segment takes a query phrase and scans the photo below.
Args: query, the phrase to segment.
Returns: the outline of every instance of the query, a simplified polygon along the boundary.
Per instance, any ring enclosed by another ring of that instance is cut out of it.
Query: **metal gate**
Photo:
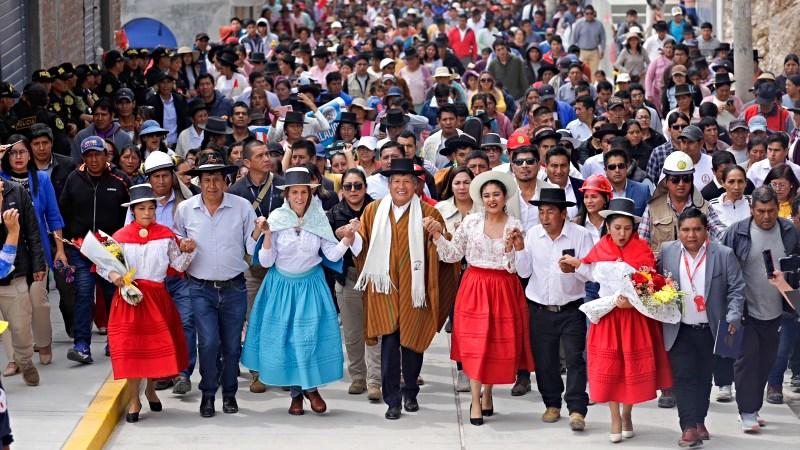
[[[0,0],[0,76],[2,80],[14,84],[17,88],[21,89],[25,82],[26,75],[28,71],[28,54],[26,38],[27,33],[26,26],[26,9],[23,0]]]
[[[100,0],[84,0],[84,25],[85,47],[85,59],[87,63],[99,63],[98,49],[102,48],[102,13]]]

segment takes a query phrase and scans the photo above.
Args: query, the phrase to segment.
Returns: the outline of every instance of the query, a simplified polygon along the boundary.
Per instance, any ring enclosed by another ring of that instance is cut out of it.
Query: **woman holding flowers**
[[[593,278],[600,282],[600,297],[613,298],[613,307],[598,319],[587,313],[594,323],[590,328],[587,341],[588,381],[591,399],[598,403],[608,402],[611,414],[611,443],[634,437],[632,418],[633,405],[654,399],[658,389],[670,387],[672,383],[669,361],[663,344],[662,325],[640,311],[641,304],[637,302],[635,307],[632,293],[629,298],[618,294],[619,290],[611,284],[597,279],[607,267],[598,270],[597,264],[622,262],[626,264],[625,271],[640,281],[639,277],[652,276],[637,273],[642,267],[655,268],[654,256],[646,241],[642,240],[635,231],[635,226],[641,219],[634,214],[634,201],[621,197],[610,200],[608,209],[601,212],[608,231],[582,261],[570,256],[563,256],[560,262],[562,271],[571,272],[582,264],[593,264]],[[629,292],[632,286],[631,280],[622,275],[615,278],[624,278]],[[584,306],[604,301],[602,298]]]
[[[113,299],[108,326],[108,338],[114,379],[128,379],[129,402],[126,417],[127,422],[137,422],[142,405],[139,397],[141,378],[147,379],[145,393],[151,411],[156,412],[163,410],[154,388],[155,379],[174,376],[188,365],[188,351],[179,314],[165,287],[164,281],[169,270],[184,271],[193,258],[196,244],[192,239],[180,239],[167,227],[156,223],[156,201],[162,199],[154,194],[150,184],[141,184],[130,187],[130,202],[121,205],[130,208],[135,220],[115,233],[112,238],[120,245],[104,245],[107,251],[124,262],[129,269],[129,273],[120,273],[97,266],[97,273],[121,289],[134,283],[142,293],[142,299],[138,304],[123,297],[118,289]]]

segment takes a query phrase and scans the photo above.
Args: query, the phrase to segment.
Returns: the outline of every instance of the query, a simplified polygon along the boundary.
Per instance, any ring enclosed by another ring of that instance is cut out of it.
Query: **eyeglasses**
[[[623,163],[620,163],[616,164],[610,164],[605,167],[609,171],[623,170],[627,170],[627,164]]]
[[[771,181],[770,186],[776,191],[784,191],[790,189],[791,187],[790,183],[784,182]]]
[[[685,174],[687,175],[672,175],[668,176],[668,180],[673,184],[677,185],[681,183],[685,183],[688,184],[692,182],[693,180],[693,176],[691,175]]]
[[[538,163],[540,161],[536,158],[521,158],[513,160],[513,164],[519,167],[521,167],[525,165],[534,165]]]
[[[483,78],[485,79],[479,79],[480,83],[489,83],[493,82],[493,79]]]
[[[364,188],[364,184],[359,182],[354,182],[356,183],[344,183],[342,186],[343,190],[348,191],[359,191]]]
[[[28,151],[27,149],[23,149],[21,150],[14,150],[8,151],[8,153],[10,157],[14,157],[21,158],[27,156],[29,152]]]
[[[676,131],[680,131],[687,127],[687,125],[681,125],[675,124],[670,127],[671,129]]]

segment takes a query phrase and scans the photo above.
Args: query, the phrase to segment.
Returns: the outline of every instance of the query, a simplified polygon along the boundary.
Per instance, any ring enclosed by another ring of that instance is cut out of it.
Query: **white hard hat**
[[[681,151],[674,151],[668,155],[664,162],[662,172],[667,175],[677,175],[691,173],[695,172],[693,161],[689,155]]]
[[[164,169],[174,169],[175,165],[173,158],[163,151],[153,151],[146,159],[144,163],[144,172],[146,176],[156,171]]]

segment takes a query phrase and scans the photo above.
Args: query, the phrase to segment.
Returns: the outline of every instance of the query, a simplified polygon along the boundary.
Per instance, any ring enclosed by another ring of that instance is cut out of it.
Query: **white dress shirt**
[[[578,119],[576,119],[567,124],[566,129],[570,131],[573,138],[583,141],[592,137],[592,131],[591,127],[587,125],[583,122]]]
[[[585,297],[585,282],[591,280],[591,267],[587,264],[582,265],[575,273],[562,273],[557,262],[562,257],[564,249],[573,249],[577,258],[585,257],[594,245],[590,233],[582,227],[568,221],[564,225],[560,234],[555,240],[551,239],[541,225],[537,225],[526,234],[524,251],[516,252],[516,266],[519,276],[525,278],[531,278],[525,290],[527,299],[539,304],[560,306]]]
[[[539,198],[541,188],[555,188],[556,186],[544,180],[537,180],[536,188],[533,197],[529,199],[524,198],[521,190],[519,191],[520,215],[520,219],[523,227],[523,231],[526,232],[535,226],[539,224],[538,211],[538,207],[537,207],[528,202]]]
[[[341,242],[335,243],[323,239],[303,229],[297,232],[292,228],[272,233],[271,245],[269,249],[260,248],[258,255],[260,264],[266,268],[275,265],[280,271],[293,274],[301,274],[310,270],[322,262],[322,258],[319,254],[320,249],[328,260],[335,261],[340,260],[349,248]]]
[[[167,101],[160,97],[163,104],[163,127],[168,130],[166,141],[169,144],[175,144],[177,140],[177,130],[178,124],[177,119],[177,115],[174,102],[174,98],[170,93],[170,97]]]
[[[573,206],[567,208],[568,220],[570,220],[577,216],[578,210],[576,194],[573,188],[572,182],[568,179],[566,184],[564,188],[566,200],[577,204]],[[545,181],[550,182],[549,179]]]
[[[769,160],[766,158],[753,164],[747,172],[747,177],[752,181],[756,188],[762,186],[768,174],[772,167],[770,165]],[[796,177],[800,180],[800,166],[787,159],[784,163],[791,167]]]
[[[591,176],[597,174],[605,175],[605,169],[604,165],[603,152],[592,156],[586,159],[581,169],[581,173],[584,179],[586,179]]]
[[[682,303],[682,315],[681,322],[687,324],[694,325],[704,323],[708,323],[707,311],[698,311],[695,296],[704,296],[705,290],[705,282],[706,260],[705,256],[707,249],[706,244],[703,244],[694,259],[685,248],[681,245],[681,252],[679,264],[679,286],[681,291],[686,293]],[[691,283],[686,266],[687,262],[691,272]]]
[[[216,281],[225,281],[237,277],[250,267],[244,259],[245,254],[253,254],[256,242],[252,238],[256,217],[250,202],[244,198],[225,193],[221,204],[212,216],[202,201],[202,195],[196,195],[182,202],[179,206],[175,218],[175,226],[176,234],[193,239],[197,244],[196,255],[186,272],[197,279]]]

